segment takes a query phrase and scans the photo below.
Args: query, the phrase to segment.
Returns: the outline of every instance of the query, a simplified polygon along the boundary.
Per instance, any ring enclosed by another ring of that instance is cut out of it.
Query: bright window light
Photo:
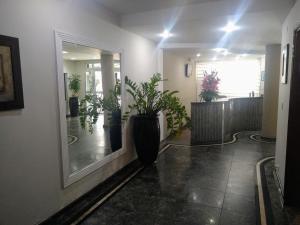
[[[249,59],[242,59],[238,61],[233,60],[227,61],[203,62],[196,63],[197,92],[199,95],[201,91],[201,85],[205,70],[209,73],[212,71],[218,71],[218,76],[221,80],[220,82],[219,89],[220,95],[224,95],[228,97],[249,97],[250,92],[254,91],[256,97],[260,95],[261,66],[259,60]]]
[[[165,39],[173,36],[174,35],[167,30],[164,30],[164,32],[158,35],[161,36],[159,37],[165,38]]]
[[[232,22],[228,22],[228,23],[225,27],[224,26],[221,30],[227,33],[231,33],[232,32],[240,29],[240,27],[236,25],[236,24]]]
[[[235,57],[235,60],[238,61],[241,59],[241,56],[239,55]]]

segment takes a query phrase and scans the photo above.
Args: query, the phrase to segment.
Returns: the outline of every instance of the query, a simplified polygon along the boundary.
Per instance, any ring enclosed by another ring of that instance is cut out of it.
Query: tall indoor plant
[[[80,76],[78,75],[72,75],[69,79],[69,88],[72,93],[72,95],[69,99],[69,103],[70,113],[71,117],[75,117],[78,116],[79,112],[79,103],[78,96],[80,89]]]
[[[160,130],[158,118],[158,112],[164,112],[167,120],[167,128],[174,134],[190,121],[185,108],[181,103],[179,98],[175,95],[178,91],[171,91],[167,90],[162,92],[158,90],[158,86],[163,80],[160,74],[154,74],[149,81],[138,84],[127,77],[125,77],[125,84],[127,88],[126,91],[133,97],[133,103],[128,106],[129,111],[125,113],[125,119],[128,118],[131,113],[134,112],[133,119],[133,136],[136,149],[140,161],[146,164],[152,164],[156,159],[158,154],[160,141]]]
[[[97,123],[99,115],[105,110],[108,112],[109,120],[109,127],[110,139],[111,147],[112,151],[116,151],[122,147],[122,139],[121,116],[121,85],[119,80],[117,80],[116,84],[106,97],[99,96],[95,95],[86,95],[84,99],[81,101],[80,108],[80,115],[81,125],[84,129],[88,123],[90,133],[94,132],[93,131],[93,126]]]

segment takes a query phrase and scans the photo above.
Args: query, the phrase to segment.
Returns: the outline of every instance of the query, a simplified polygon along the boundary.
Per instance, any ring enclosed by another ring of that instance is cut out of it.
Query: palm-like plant
[[[158,90],[159,83],[164,81],[159,73],[152,76],[149,82],[143,82],[139,84],[131,80],[127,77],[125,77],[125,83],[127,87],[126,91],[131,95],[133,99],[133,103],[129,105],[129,111],[125,113],[124,118],[127,119],[129,115],[132,111],[136,111],[139,116],[152,117],[157,117],[159,112],[164,112],[166,116],[167,120],[167,127],[170,131],[172,135],[181,129],[185,124],[189,125],[190,119],[187,114],[185,107],[181,103],[179,98],[175,95],[179,91],[171,91],[167,90],[162,92]]]
[[[72,92],[72,96],[77,96],[80,90],[80,84],[81,80],[80,79],[80,75],[75,75],[77,74],[73,75],[69,78],[69,88]]]
[[[94,126],[97,122],[100,114],[105,110],[107,110],[109,114],[109,119],[112,124],[114,122],[111,118],[112,113],[120,113],[121,111],[120,96],[121,98],[121,87],[120,82],[118,79],[113,89],[109,91],[109,95],[106,98],[101,96],[98,96],[94,94],[87,95],[81,100],[80,109],[80,118],[81,126],[84,130],[86,128],[86,124],[88,124],[89,132],[93,134],[93,130]]]

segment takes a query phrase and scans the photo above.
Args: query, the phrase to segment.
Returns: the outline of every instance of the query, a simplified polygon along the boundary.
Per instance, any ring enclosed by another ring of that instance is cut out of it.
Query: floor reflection
[[[69,168],[71,173],[73,173],[84,168],[93,163],[101,160],[108,155],[112,153],[110,146],[109,132],[109,128],[103,128],[104,120],[104,116],[100,115],[97,123],[92,134],[87,130],[83,130],[80,125],[79,117],[67,118],[68,136],[74,136],[79,139],[75,142],[74,142],[68,146],[70,162]]]
[[[250,141],[248,137],[250,133],[246,132],[239,135],[236,143],[230,145],[205,147],[195,146],[173,146],[159,156],[157,163],[145,169],[135,177],[124,187],[99,207],[83,221],[80,225],[106,225],[110,224],[119,225],[187,225],[255,225],[257,219],[255,197],[255,163],[263,157],[274,155],[274,144],[261,143]]]

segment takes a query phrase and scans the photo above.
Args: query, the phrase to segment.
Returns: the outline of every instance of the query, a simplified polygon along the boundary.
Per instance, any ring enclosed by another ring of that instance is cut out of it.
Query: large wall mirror
[[[121,119],[121,108],[122,104],[121,89],[121,61],[121,52],[97,47],[95,44],[80,40],[68,35],[56,33],[58,75],[60,112],[61,140],[64,183],[65,187],[97,169],[119,156],[123,152],[123,131]],[[93,111],[97,109],[96,113]]]

